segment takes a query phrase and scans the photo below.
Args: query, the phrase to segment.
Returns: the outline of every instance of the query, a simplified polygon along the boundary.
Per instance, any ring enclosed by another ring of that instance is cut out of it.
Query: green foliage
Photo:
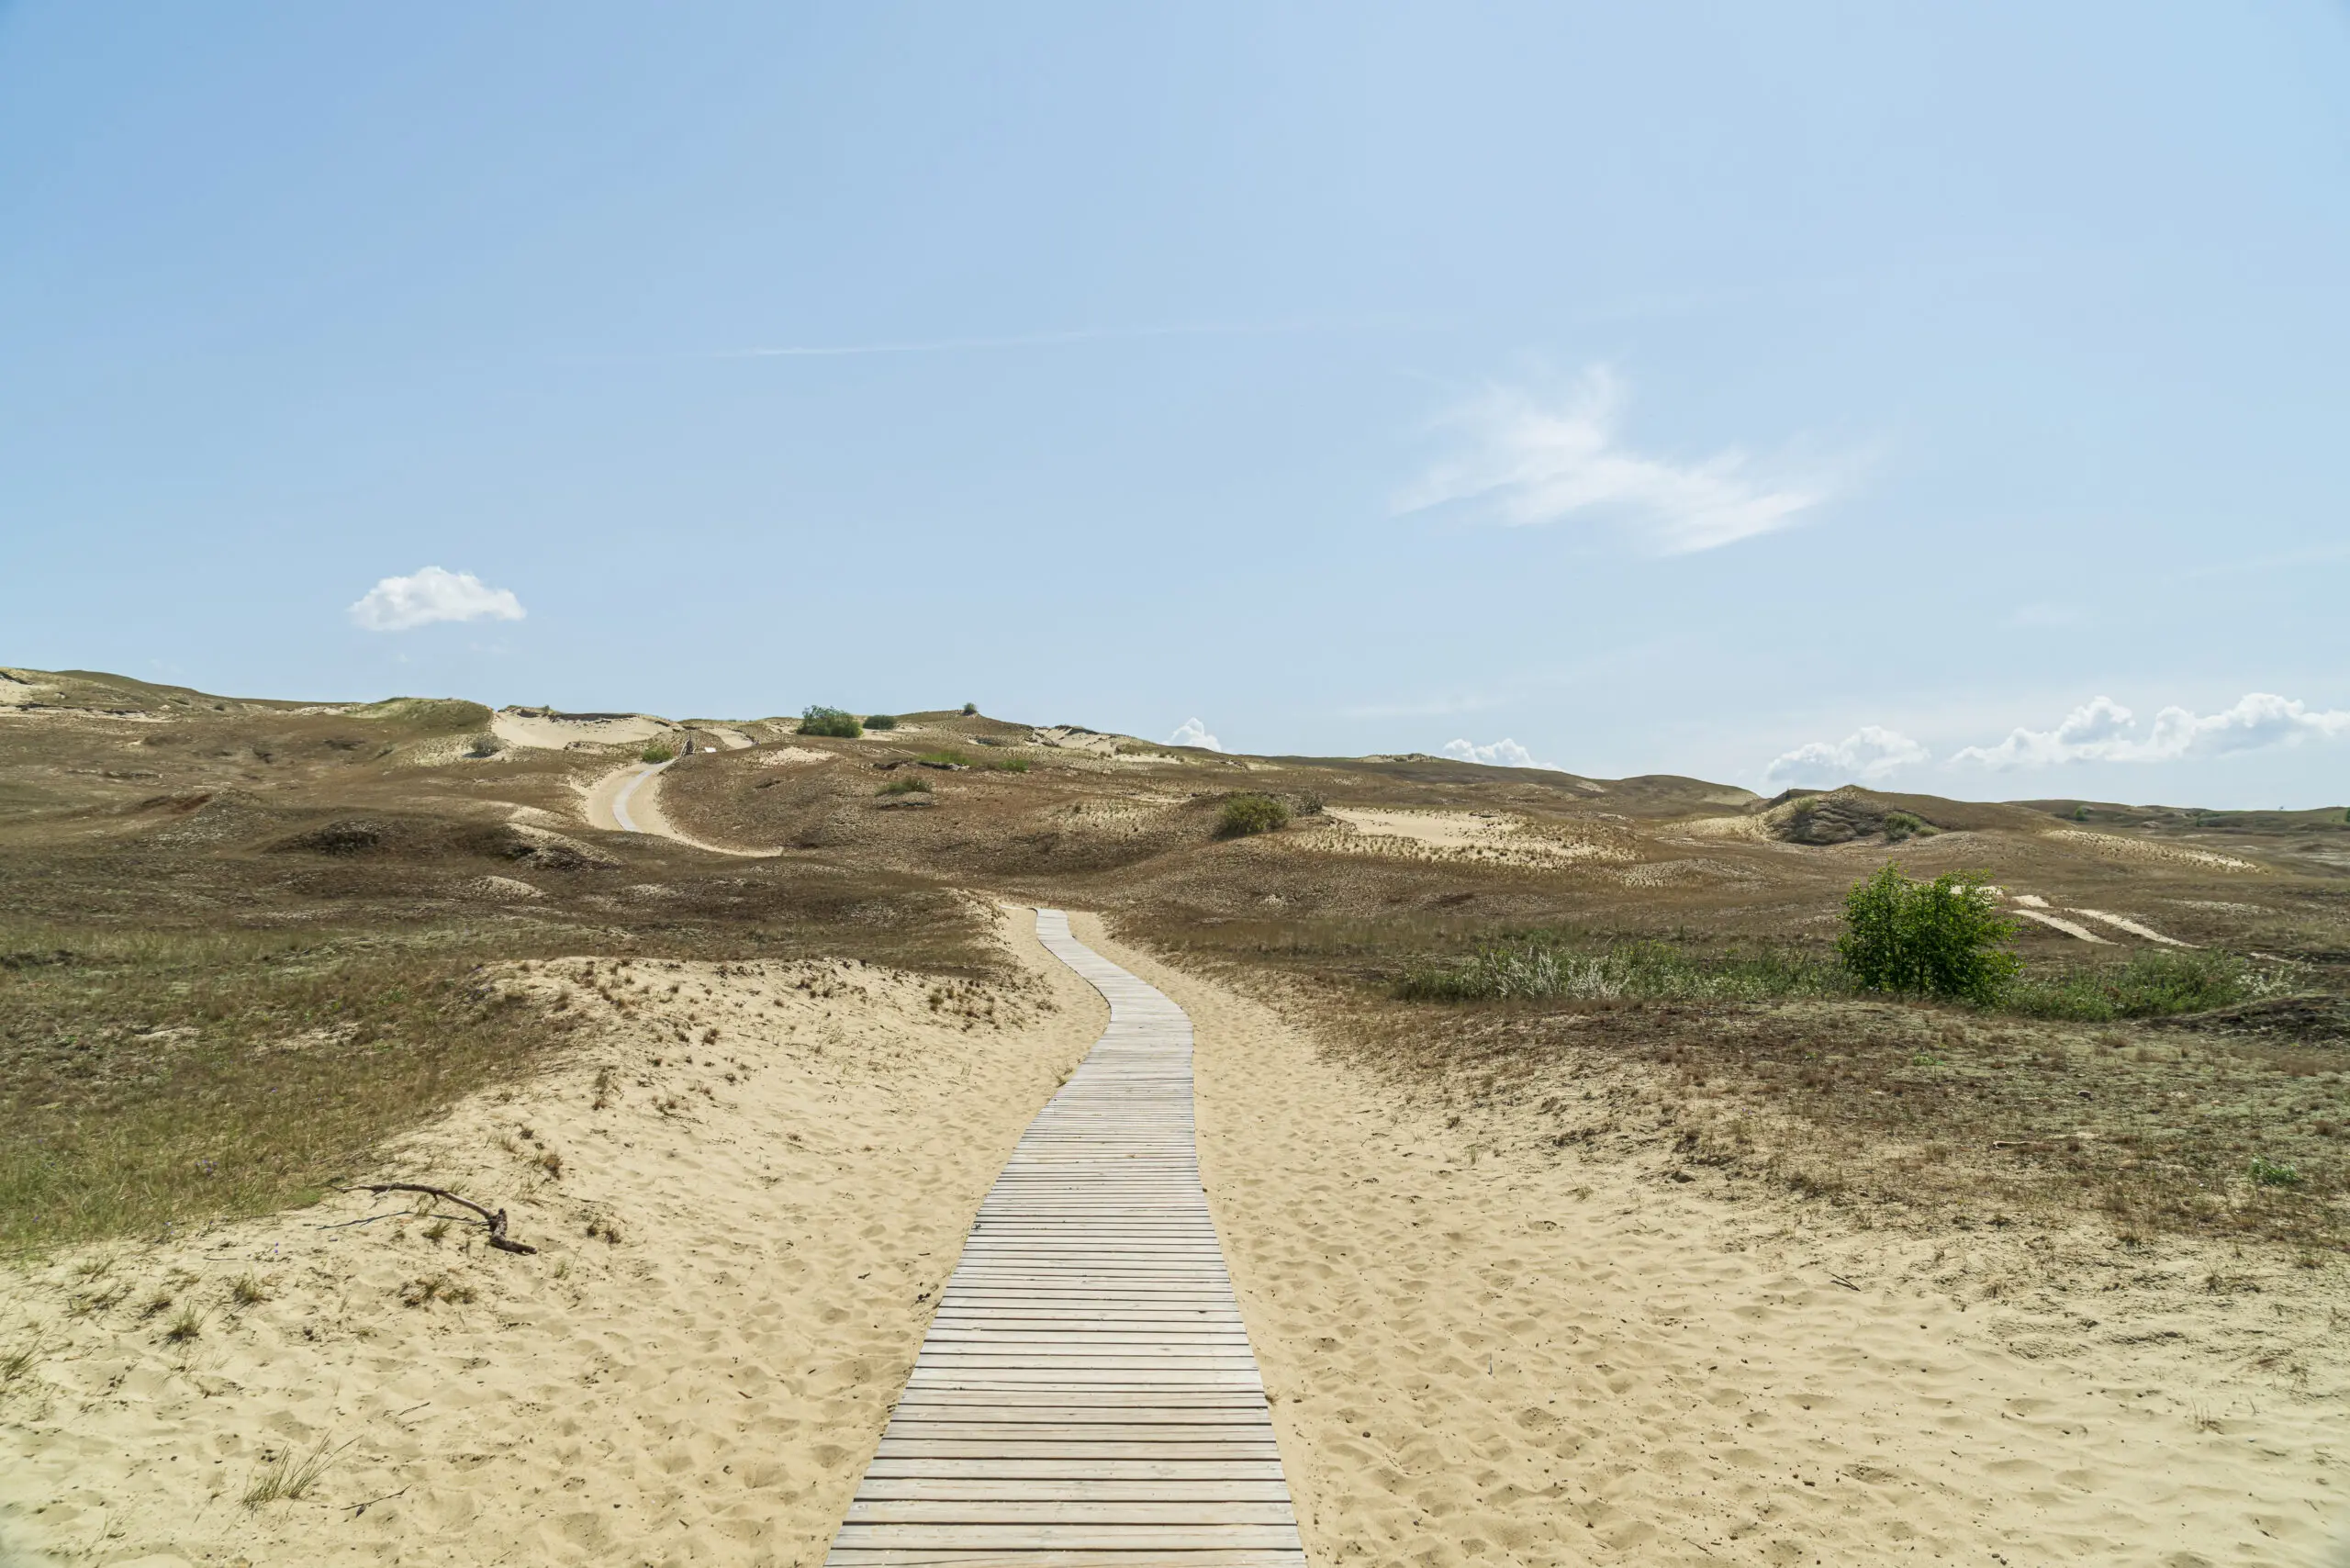
[[[1756,1002],[1848,994],[1852,985],[1841,968],[1809,956],[1775,949],[1709,958],[1691,955],[1668,943],[1652,941],[1611,945],[1593,950],[1548,933],[1487,946],[1456,964],[1415,968],[1398,983],[1397,993],[1406,1000],[1455,1002],[1524,999],[1725,1001]]]
[[[804,711],[798,731],[799,734],[849,739],[859,738],[864,729],[854,715],[841,709],[819,705],[810,705]]]
[[[1217,835],[1227,838],[1251,835],[1278,830],[1287,824],[1291,817],[1290,808],[1285,802],[1274,797],[1259,794],[1239,794],[1226,800],[1218,816]]]
[[[2090,820],[2090,812],[2088,806],[2085,803],[2079,803],[2072,813],[2072,819],[2076,822],[2087,822]]]
[[[673,761],[677,755],[675,749],[664,743],[655,742],[646,745],[640,754],[640,760],[646,764],[657,765]]]
[[[1930,836],[1940,833],[1939,829],[1912,813],[1897,811],[1887,813],[1884,820],[1883,829],[1886,838],[1893,842],[1901,842],[1914,836]]]
[[[960,753],[946,748],[923,755],[918,760],[924,763],[951,767],[967,767],[971,766],[968,758]]]
[[[414,734],[456,734],[487,729],[493,718],[492,711],[481,704],[456,699],[396,698],[350,710],[348,717],[382,724]]]
[[[2176,1014],[2232,1005],[2266,993],[2275,983],[2235,955],[2207,951],[2179,952],[2147,950],[2135,953],[2122,965],[2076,965],[2052,972],[2022,976],[2009,986],[2001,1000],[2006,1009],[2037,1017],[2089,1022]]]
[[[483,760],[494,757],[502,750],[502,744],[494,733],[483,732],[467,738],[463,755],[469,760]]]
[[[967,701],[962,707],[961,713],[965,716],[977,716],[979,712],[976,703]]]
[[[900,722],[896,716],[889,714],[872,714],[865,718],[863,722],[864,729],[874,732],[887,732],[895,730]]]
[[[2299,1170],[2288,1164],[2271,1161],[2264,1156],[2255,1155],[2250,1162],[2249,1174],[2255,1183],[2261,1186],[2292,1187],[2300,1185],[2303,1179]]]
[[[991,759],[985,765],[992,770],[1017,773],[1024,773],[1030,770],[1031,764],[1027,757],[1016,756]]]
[[[896,796],[915,793],[931,793],[934,788],[928,779],[918,776],[909,776],[893,779],[880,787],[876,792],[878,796]]]
[[[1890,863],[1848,892],[1839,953],[1845,968],[1863,988],[1992,1004],[2020,968],[2020,960],[2005,946],[2013,939],[2013,924],[1995,912],[1991,890],[1980,873],[1948,872],[1930,882],[1914,882]]]

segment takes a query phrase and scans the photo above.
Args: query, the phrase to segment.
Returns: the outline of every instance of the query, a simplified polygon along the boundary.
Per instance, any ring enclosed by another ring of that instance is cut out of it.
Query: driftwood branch
[[[518,1254],[535,1254],[538,1249],[534,1247],[511,1240],[506,1235],[508,1217],[503,1207],[494,1212],[444,1189],[433,1186],[404,1182],[365,1185],[358,1189],[379,1194],[391,1192],[414,1192],[444,1199],[474,1211],[487,1226],[488,1245],[497,1249]]]

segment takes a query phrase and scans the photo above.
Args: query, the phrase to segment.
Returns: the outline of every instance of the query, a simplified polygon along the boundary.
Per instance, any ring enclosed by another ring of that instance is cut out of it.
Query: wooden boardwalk
[[[982,1205],[902,1395],[826,1562],[830,1564],[1098,1564],[1104,1568],[1304,1568],[1302,1548],[1263,1391],[1203,1198],[1193,1140],[1191,1021],[1173,1002],[1073,939],[1064,913],[1038,911],[1039,939],[1110,1000],[1112,1023],[1083,1063],[1030,1126]]]

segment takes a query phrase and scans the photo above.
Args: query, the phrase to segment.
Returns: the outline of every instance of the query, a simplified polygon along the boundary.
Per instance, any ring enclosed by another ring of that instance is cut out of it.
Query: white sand
[[[2213,852],[2178,845],[2075,829],[2057,829],[2040,835],[2117,858],[2168,860],[2212,869],[2234,872],[2251,872],[2262,869],[2255,863]]]
[[[636,745],[675,734],[678,727],[665,720],[649,715],[632,714],[611,719],[573,719],[525,714],[509,708],[493,714],[492,732],[509,745],[546,749],[565,749],[577,745]]]
[[[1324,851],[1397,858],[1536,866],[1595,860],[1628,860],[1634,857],[1627,838],[1609,837],[1595,830],[1576,834],[1561,827],[1540,827],[1508,813],[1329,806],[1324,813],[1340,831],[1314,833],[1312,818],[1303,821],[1307,832],[1291,837],[1291,844]]]
[[[2076,923],[2038,908],[2018,907],[2012,912],[2022,918],[2058,931],[2085,942],[2099,945],[2111,945],[2107,938],[2098,935]]]
[[[1080,919],[1081,938],[1177,999],[1195,1019],[1203,1166],[1314,1562],[1333,1564],[1555,1564],[2312,1563],[2346,1522],[2334,1459],[2350,1440],[2350,1367],[2327,1313],[2333,1282],[2187,1246],[2121,1251],[2100,1238],[1899,1237],[1701,1170],[1688,1186],[1662,1180],[1667,1157],[1571,1153],[1538,1142],[1542,1118],[1531,1106],[1475,1111],[1458,1127],[1367,1070],[1324,1058],[1268,1007],[1157,964]],[[2209,1269],[2260,1271],[2266,1294],[2212,1294],[2199,1284]]]
[[[528,1259],[488,1252],[462,1226],[433,1242],[415,1220],[321,1230],[324,1224],[406,1210],[404,1198],[333,1197],[315,1209],[224,1226],[166,1246],[123,1245],[0,1274],[0,1351],[31,1327],[45,1349],[28,1375],[0,1396],[0,1562],[207,1564],[812,1564],[820,1561],[880,1432],[978,1203],[1024,1127],[1106,1021],[1096,993],[1044,955],[1018,919],[1002,933],[1035,978],[1024,993],[958,991],[861,966],[632,965],[621,1009],[572,986],[593,1022],[580,1059],[511,1096],[477,1096],[386,1165],[383,1179],[422,1179],[512,1210],[515,1235],[543,1249]],[[277,1454],[335,1456],[311,1495],[249,1510],[239,1498]],[[177,1347],[137,1306],[162,1289],[207,1312],[200,1337]],[[71,1298],[119,1282],[131,1288],[121,1304],[77,1317]],[[267,1302],[234,1307],[229,1282],[248,1271],[267,1282]],[[437,1278],[474,1299],[403,1305]],[[535,988],[552,992],[583,965],[563,960],[537,970]],[[613,1075],[606,1107],[595,1109],[599,1068]],[[559,1181],[532,1162],[559,1153]],[[617,1246],[588,1234],[616,1226]]]
[[[760,767],[792,767],[814,765],[833,760],[834,754],[812,748],[795,745],[784,745],[762,750],[755,760]]]
[[[2087,908],[2076,908],[2066,912],[2097,921],[2144,939],[2177,947],[2190,947],[2195,946],[2166,935],[2128,917]]]

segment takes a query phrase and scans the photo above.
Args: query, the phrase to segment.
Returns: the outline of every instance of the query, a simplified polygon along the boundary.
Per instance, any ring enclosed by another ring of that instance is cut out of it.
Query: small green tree
[[[798,734],[835,738],[858,738],[863,733],[863,728],[854,715],[841,709],[819,705],[811,705],[804,710]]]
[[[867,731],[880,732],[894,731],[898,726],[899,722],[896,716],[889,714],[873,714],[866,717],[863,722],[863,726]]]
[[[1951,872],[1924,883],[1904,877],[1897,865],[1890,862],[1872,877],[1852,886],[1844,903],[1845,930],[1837,946],[1845,969],[1865,988],[1991,1004],[2020,968],[2020,961],[2007,946],[2014,936],[2013,924],[1996,913],[1993,890],[1979,872]]]

